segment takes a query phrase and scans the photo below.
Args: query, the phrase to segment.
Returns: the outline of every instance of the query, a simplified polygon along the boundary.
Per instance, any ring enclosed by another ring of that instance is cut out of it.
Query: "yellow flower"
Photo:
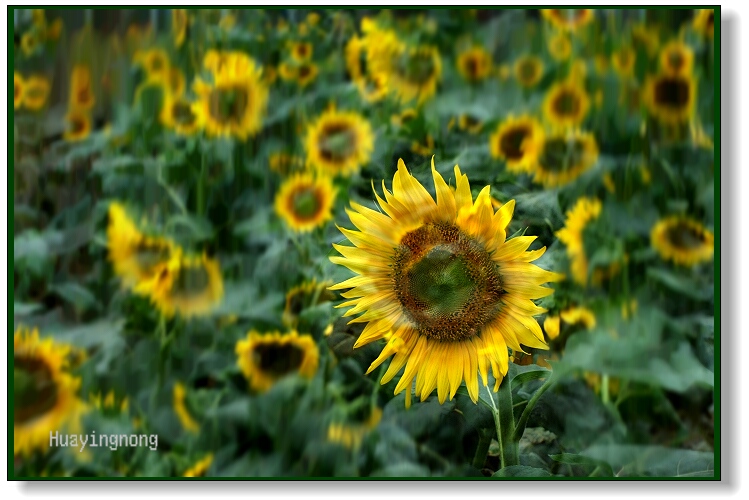
[[[175,47],[180,48],[185,41],[188,25],[188,17],[186,9],[172,9],[171,14],[171,29]]]
[[[106,395],[102,401],[101,393],[91,394],[89,396],[89,402],[91,406],[103,412],[110,412],[118,414],[120,413],[127,412],[129,407],[129,399],[126,397],[120,399],[118,404],[114,391],[110,390]]]
[[[21,47],[23,52],[26,57],[33,55],[37,50],[40,41],[36,31],[30,30],[23,34],[21,38]]]
[[[558,337],[560,330],[560,316],[547,316],[544,321],[543,328],[550,341]]]
[[[347,43],[344,52],[347,70],[352,80],[357,87],[362,98],[367,102],[376,102],[384,98],[388,91],[386,84],[386,77],[382,75],[374,75],[369,71],[363,71],[362,67],[365,63],[364,57],[367,51],[367,47],[365,43],[361,38],[354,36]]]
[[[714,9],[698,9],[696,12],[693,22],[693,27],[698,33],[707,38],[712,39],[714,35]]]
[[[299,315],[305,308],[324,303],[335,299],[335,295],[326,289],[332,282],[319,283],[313,279],[292,288],[286,295],[286,299],[285,306],[282,318],[283,323],[288,326],[295,326]]]
[[[636,61],[636,53],[631,47],[624,47],[611,55],[611,63],[614,70],[621,78],[628,78],[632,76]]]
[[[579,324],[588,330],[595,328],[596,324],[596,318],[594,313],[590,310],[584,307],[570,307],[560,313],[561,319],[566,323],[570,325],[575,325]]]
[[[160,120],[163,125],[181,135],[193,135],[203,127],[198,116],[195,112],[193,104],[184,98],[174,94],[167,92],[164,101],[160,115]]]
[[[668,216],[658,221],[651,230],[651,241],[653,246],[664,260],[669,260],[679,265],[686,266],[693,266],[699,263],[713,261],[714,247],[714,235],[699,222],[691,217],[683,216]]]
[[[490,137],[489,144],[491,155],[505,161],[507,169],[512,172],[528,171],[535,161],[537,152],[535,146],[541,143],[543,135],[543,130],[537,120],[527,114],[517,117],[510,116],[502,122]]]
[[[459,116],[458,122],[458,126],[459,130],[465,131],[471,134],[476,134],[480,133],[483,128],[483,121],[470,114],[464,113]]]
[[[171,67],[169,73],[165,87],[168,93],[175,97],[180,97],[185,93],[186,84],[185,77],[183,73],[180,69],[176,67]]]
[[[574,32],[591,22],[594,18],[593,9],[541,9],[542,16],[550,22],[555,27],[563,31]]]
[[[162,83],[167,81],[171,64],[167,54],[163,49],[155,48],[136,51],[133,57],[133,62],[137,65],[141,66],[146,73],[147,79],[157,81]]]
[[[657,28],[651,24],[647,26],[642,23],[638,23],[633,26],[631,32],[632,40],[635,47],[641,48],[651,57],[656,53],[660,44],[658,32]]]
[[[23,96],[23,106],[31,110],[37,111],[41,109],[46,105],[50,90],[51,85],[47,78],[42,76],[30,76],[25,82]]]
[[[660,68],[664,74],[673,75],[689,75],[692,71],[694,55],[692,49],[681,41],[675,40],[665,45],[661,50],[660,59]]]
[[[394,114],[391,118],[391,123],[396,127],[401,127],[407,124],[418,116],[418,111],[413,108],[406,108],[399,114]]]
[[[457,59],[457,67],[460,74],[469,82],[475,83],[485,79],[491,74],[492,66],[492,56],[482,47],[473,47],[461,53],[460,53]]]
[[[314,26],[318,24],[320,19],[320,15],[318,13],[314,12],[309,12],[306,18],[306,22],[311,26]]]
[[[200,78],[195,78],[194,89],[199,98],[193,109],[209,136],[233,136],[242,140],[255,135],[261,130],[263,118],[266,112],[268,97],[268,89],[263,81],[261,68],[246,54],[234,52],[216,54],[209,51],[204,60],[204,66],[213,73],[213,83],[209,84]]]
[[[50,435],[55,432],[62,434],[69,432],[76,433],[80,430],[80,419],[87,408],[77,395],[81,380],[72,376],[68,371],[67,359],[72,346],[56,343],[50,338],[40,339],[38,329],[29,330],[20,325],[14,334],[13,364],[14,374],[13,400],[14,456],[31,457],[35,451],[46,452],[50,445]]]
[[[237,356],[237,363],[252,390],[263,392],[269,389],[279,380],[291,374],[297,374],[308,379],[312,378],[316,373],[319,361],[319,352],[314,340],[310,335],[304,334],[300,335],[294,329],[289,333],[272,332],[267,334],[261,334],[253,330],[248,333],[246,338],[237,342],[235,351]]]
[[[202,459],[197,462],[184,473],[182,477],[203,477],[205,476],[213,461],[213,454],[209,453]]]
[[[332,218],[332,209],[337,190],[333,186],[329,177],[322,175],[314,175],[310,173],[296,173],[288,178],[279,189],[274,204],[276,212],[292,230],[299,232],[307,232],[322,225]]]
[[[294,172],[300,171],[304,169],[304,161],[301,157],[282,152],[277,152],[269,155],[269,166],[270,170],[274,171],[284,176],[286,176]]]
[[[75,142],[83,140],[89,136],[92,128],[91,119],[90,115],[87,112],[74,109],[66,115],[66,127],[63,135],[65,140],[71,142]]]
[[[677,125],[687,121],[691,118],[696,101],[697,85],[692,75],[677,75],[659,74],[661,75],[647,77],[643,91],[643,99],[651,115],[664,124],[669,125]]]
[[[294,60],[298,62],[303,62],[309,60],[313,52],[313,48],[311,43],[307,42],[296,42],[291,45],[291,55]]]
[[[506,81],[510,78],[511,72],[510,67],[505,64],[501,64],[497,69],[497,75],[502,82]]]
[[[526,55],[517,59],[514,65],[514,71],[516,79],[521,86],[527,88],[532,88],[542,79],[544,67],[542,62],[538,57]]]
[[[438,83],[441,79],[442,69],[441,58],[437,47],[429,45],[421,45],[414,47],[409,47],[403,44],[397,44],[395,53],[389,56],[384,69],[376,70],[375,74],[384,80],[384,85],[393,96],[401,103],[416,101],[417,105],[421,105],[435,95]]]
[[[180,252],[174,252],[168,262],[160,264],[151,279],[143,281],[135,287],[135,292],[149,297],[152,302],[164,316],[171,317],[178,314],[186,318],[207,315],[221,302],[224,292],[220,266],[218,261],[208,257],[204,252],[201,256],[193,255],[184,255]]]
[[[296,69],[296,78],[297,84],[301,87],[305,87],[314,81],[317,77],[319,71],[317,65],[311,62],[304,62],[299,65]]]
[[[507,228],[515,205],[511,200],[495,213],[491,206],[490,188],[486,185],[474,202],[467,176],[456,166],[454,170],[456,188],[453,192],[432,164],[437,201],[408,171],[400,159],[390,192],[383,187],[385,199],[375,195],[382,212],[351,202],[350,220],[360,231],[340,229],[354,246],[332,245],[343,255],[329,258],[333,263],[345,266],[358,275],[330,288],[336,290],[349,289],[341,295],[349,300],[336,307],[353,307],[344,316],[359,315],[351,323],[367,323],[354,347],[385,338],[389,341],[366,373],[371,372],[391,356],[395,355],[381,381],[386,384],[405,366],[405,370],[395,389],[396,394],[406,390],[406,407],[411,405],[411,384],[416,379],[416,394],[424,401],[436,388],[440,404],[454,395],[464,379],[472,401],[478,401],[478,373],[482,377],[484,385],[488,385],[488,368],[492,368],[496,381],[495,392],[508,369],[508,347],[522,352],[520,344],[537,348],[546,348],[540,327],[533,316],[544,313],[532,300],[550,295],[554,290],[540,286],[561,276],[530,264],[544,253],[546,248],[525,252],[536,237],[521,236],[505,241]]]
[[[550,124],[561,127],[576,126],[581,124],[587,115],[590,105],[590,100],[584,88],[579,84],[572,80],[569,80],[555,83],[547,92],[543,105],[545,118]]]
[[[78,110],[89,110],[95,105],[95,97],[93,91],[91,73],[88,65],[78,64],[72,70],[70,79],[71,83],[70,88],[69,107]]]
[[[339,111],[331,107],[308,126],[304,145],[308,164],[330,175],[337,175],[348,176],[358,171],[360,167],[368,162],[374,146],[374,135],[370,123],[361,115],[355,112]]]
[[[359,448],[363,439],[372,429],[376,428],[380,421],[382,416],[382,410],[376,407],[371,410],[368,418],[363,422],[356,424],[352,424],[336,422],[329,424],[327,432],[327,442],[336,443],[350,450],[355,450]]]
[[[25,83],[24,79],[21,74],[16,71],[14,74],[14,109],[18,109],[22,104],[24,95],[25,88]]]
[[[565,61],[571,56],[572,46],[569,36],[564,33],[558,32],[548,39],[548,51],[553,58],[558,61]]]
[[[174,384],[173,393],[173,408],[182,426],[186,431],[196,433],[199,429],[199,424],[193,419],[188,410],[185,403],[186,393],[184,385],[178,382]]]
[[[427,134],[424,140],[423,144],[418,141],[413,141],[411,147],[411,151],[418,155],[425,156],[429,156],[433,154],[434,148],[434,140],[431,134]]]
[[[589,133],[574,129],[557,129],[542,136],[538,144],[532,144],[525,146],[534,152],[535,160],[528,171],[534,173],[534,182],[542,184],[548,188],[561,186],[570,183],[592,167],[598,160],[599,150],[595,137]]]

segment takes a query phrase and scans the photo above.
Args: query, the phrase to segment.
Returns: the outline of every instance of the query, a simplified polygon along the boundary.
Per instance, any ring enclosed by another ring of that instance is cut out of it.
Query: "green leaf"
[[[512,465],[499,470],[492,475],[492,477],[551,477],[552,475],[550,472],[544,469],[521,465]]]
[[[647,277],[663,285],[670,290],[674,292],[691,298],[697,300],[709,300],[713,295],[714,291],[712,285],[708,286],[702,286],[696,282],[689,276],[680,275],[666,269],[660,268],[648,268],[646,274]]]
[[[551,459],[561,463],[573,465],[588,465],[594,467],[600,467],[602,470],[602,475],[612,477],[614,473],[611,465],[604,461],[595,459],[582,455],[567,453],[560,453],[562,454],[549,455]]]
[[[403,462],[386,466],[373,472],[369,477],[429,477],[429,469],[422,465],[407,462]]]
[[[552,372],[553,371],[535,364],[527,365],[518,365],[514,363],[510,363],[507,376],[510,379],[513,386],[520,385],[529,381],[541,379],[551,376]]]
[[[66,283],[51,285],[50,291],[56,294],[66,302],[72,305],[78,310],[82,311],[99,308],[99,303],[96,297],[86,288],[75,282],[66,282]]]
[[[580,455],[610,464],[617,476],[654,476],[677,477],[692,475],[714,475],[714,453],[647,445],[609,444],[611,445],[595,445],[581,452]]]

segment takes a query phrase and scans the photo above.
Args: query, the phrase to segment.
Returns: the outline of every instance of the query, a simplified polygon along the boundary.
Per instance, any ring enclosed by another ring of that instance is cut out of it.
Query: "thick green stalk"
[[[518,447],[518,442],[514,439],[515,429],[515,425],[513,413],[512,395],[509,378],[505,378],[500,385],[497,395],[498,402],[495,404],[493,392],[485,386],[488,393],[492,407],[492,413],[494,418],[500,450],[500,460],[501,468],[519,464]]]

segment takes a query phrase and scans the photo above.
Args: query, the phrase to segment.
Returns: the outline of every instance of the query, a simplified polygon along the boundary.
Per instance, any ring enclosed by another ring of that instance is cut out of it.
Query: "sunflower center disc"
[[[679,248],[688,249],[693,249],[698,248],[704,244],[704,240],[702,234],[693,228],[683,223],[680,223],[668,229],[668,238],[672,245]]]
[[[689,101],[690,95],[690,87],[685,79],[677,77],[660,79],[656,84],[655,89],[655,100],[659,105],[679,110],[685,107]]]
[[[150,273],[155,266],[167,260],[169,256],[169,250],[166,246],[150,245],[146,242],[142,242],[135,248],[135,258],[140,268],[146,273]]]
[[[401,69],[407,80],[419,84],[424,84],[431,78],[434,72],[434,62],[430,54],[418,53],[417,54],[408,56],[401,63]]]
[[[574,93],[567,91],[562,93],[554,100],[554,109],[557,114],[563,117],[572,117],[576,116],[580,109],[580,101],[578,96]]]
[[[577,140],[569,140],[565,138],[551,138],[545,142],[541,157],[539,161],[546,171],[561,172],[567,171],[583,163],[585,153],[583,144]]]
[[[176,102],[172,108],[172,116],[175,121],[179,124],[190,125],[195,121],[195,116],[190,105],[184,102]]]
[[[526,60],[520,65],[519,70],[519,74],[522,81],[527,83],[532,81],[536,78],[537,72],[537,66],[534,62],[530,60]]]
[[[14,422],[23,423],[43,415],[55,406],[57,399],[57,387],[51,377],[50,371],[46,364],[37,359],[24,357],[14,357]]]
[[[668,61],[669,65],[673,70],[678,71],[683,67],[684,63],[684,58],[681,53],[677,52],[671,52],[668,57]]]
[[[210,97],[210,114],[218,121],[224,123],[230,121],[239,122],[244,115],[249,103],[249,97],[244,89],[229,87],[231,88],[216,89],[211,92]]]
[[[415,325],[419,333],[436,340],[445,341],[456,341],[468,339],[476,335],[482,326],[495,317],[501,304],[501,279],[496,265],[482,246],[472,238],[466,235],[455,225],[444,223],[429,223],[403,237],[395,257],[392,276],[396,294],[406,315]]]
[[[349,157],[353,153],[354,145],[354,136],[352,131],[347,126],[341,125],[336,125],[327,128],[323,134],[319,144],[320,153],[323,158],[330,161],[342,161]]]
[[[264,372],[268,373],[277,378],[293,372],[300,368],[304,359],[304,351],[295,345],[287,343],[283,344],[262,344],[255,347],[252,354],[254,363]]]
[[[173,284],[173,294],[186,296],[197,295],[204,291],[209,286],[209,277],[205,267],[201,264],[198,266],[185,266],[180,268]]]
[[[294,213],[300,218],[305,219],[309,219],[314,217],[318,213],[320,204],[317,194],[314,189],[306,188],[300,190],[294,195],[292,200]]]
[[[500,148],[505,157],[510,160],[517,160],[522,158],[524,154],[522,146],[524,141],[530,134],[530,130],[525,127],[518,127],[513,129],[512,129],[503,134],[500,140]]]

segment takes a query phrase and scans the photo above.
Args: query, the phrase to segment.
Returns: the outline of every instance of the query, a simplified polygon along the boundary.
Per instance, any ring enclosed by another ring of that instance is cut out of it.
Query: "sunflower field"
[[[13,10],[14,125],[9,131],[13,168],[13,346],[12,396],[14,477],[183,477],[279,478],[332,477],[637,477],[720,478],[713,440],[720,413],[714,351],[716,199],[714,131],[718,72],[712,10],[516,9],[265,9]]]

